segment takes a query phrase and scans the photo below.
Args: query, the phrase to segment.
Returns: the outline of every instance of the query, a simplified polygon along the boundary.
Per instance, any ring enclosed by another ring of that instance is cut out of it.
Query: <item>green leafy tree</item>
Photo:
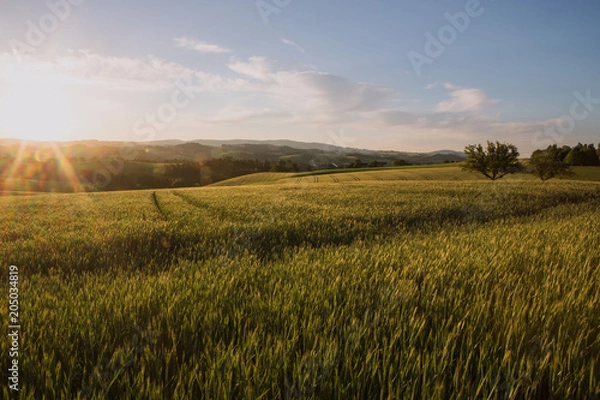
[[[553,145],[544,150],[538,150],[534,151],[530,159],[529,166],[529,172],[539,177],[543,181],[559,176],[570,176],[572,173],[568,165],[561,159],[563,151],[555,145]]]
[[[411,165],[408,162],[402,159],[398,160],[394,160],[392,164],[394,166],[404,166]]]
[[[571,147],[566,145],[564,145],[560,148],[556,148],[558,149],[558,155],[560,159],[560,160],[564,162],[567,156],[571,150]],[[552,146],[556,147],[558,146],[554,145]]]
[[[569,153],[565,159],[565,162],[570,165],[577,166],[598,166],[600,162],[597,151],[592,144],[584,144],[578,143]]]
[[[289,160],[278,160],[276,164],[271,168],[271,172],[298,172],[299,170],[298,165],[295,163]]]
[[[184,161],[182,162],[167,164],[164,169],[164,177],[171,182],[171,187],[177,187],[194,186],[200,183],[201,173],[201,166],[198,162]]]
[[[368,167],[374,168],[383,167],[387,165],[387,163],[386,162],[382,162],[375,160],[368,164]]]
[[[584,146],[583,153],[583,157],[584,165],[589,166],[599,166],[600,164],[600,157],[599,157],[596,149],[593,144],[589,144]]]
[[[573,147],[566,157],[565,159],[565,163],[572,166],[579,166],[583,165],[583,151],[582,153],[583,146],[581,143],[577,143],[579,144],[574,147]]]
[[[367,167],[368,164],[359,159],[355,159],[353,163],[348,166],[350,168],[363,168]]]
[[[486,149],[480,144],[466,146],[464,152],[467,158],[463,166],[463,169],[481,173],[488,178],[492,180],[500,179],[508,174],[519,172],[523,170],[523,166],[518,159],[519,153],[516,146],[507,143],[493,142],[488,141]]]

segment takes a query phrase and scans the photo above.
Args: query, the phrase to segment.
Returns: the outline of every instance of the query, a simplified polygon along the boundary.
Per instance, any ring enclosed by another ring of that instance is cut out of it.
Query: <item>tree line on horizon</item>
[[[203,186],[243,175],[261,172],[300,172],[321,169],[313,165],[282,158],[276,161],[255,159],[239,159],[228,156],[200,161],[173,160],[160,163],[145,161],[106,159],[94,158],[90,160],[71,160],[70,173],[60,161],[54,158],[43,160],[29,157],[16,164],[14,156],[7,154],[0,154],[0,190],[10,189],[11,183],[7,179],[20,180],[26,185],[14,190],[63,192],[143,189],[198,186]],[[571,173],[570,166],[600,166],[600,144],[596,147],[592,144],[579,143],[573,147],[552,145],[535,151],[524,165],[520,160],[517,148],[510,144],[495,142],[488,142],[486,147],[479,145],[469,145],[463,150],[467,160],[462,164],[465,169],[476,171],[493,180],[499,179],[508,174],[519,172],[530,172],[545,180],[560,176],[568,177]],[[330,164],[324,169],[351,168],[374,168],[387,166],[391,163],[376,160],[366,163],[357,156],[350,163],[342,165]],[[112,175],[108,181],[97,185],[98,170],[108,162],[121,163],[124,167]],[[399,159],[392,162],[391,166],[404,166],[412,164]],[[78,188],[73,186],[73,173],[79,182]]]
[[[284,158],[275,161],[267,159],[243,159],[227,156],[196,161],[176,159],[157,162],[140,159],[126,160],[116,156],[87,158],[77,157],[61,160],[54,157],[43,159],[34,155],[21,156],[20,162],[16,156],[7,152],[0,155],[0,190],[15,188],[12,182],[19,182],[15,190],[20,191],[62,192],[83,191],[106,191],[198,186],[202,186],[244,175],[263,172],[304,172],[320,169],[381,167],[389,164],[384,161],[373,161],[366,163],[357,158],[348,164],[337,165],[332,162],[320,167],[316,163],[297,162]],[[391,165],[398,166],[411,164],[403,160],[395,160]],[[100,175],[98,171],[109,169],[111,173],[109,177]],[[322,165],[324,160],[318,160]],[[73,176],[77,178],[74,183]]]
[[[488,141],[486,148],[480,144],[466,146],[464,152],[466,159],[463,165],[463,169],[480,173],[492,180],[500,179],[509,174],[524,172],[532,173],[544,181],[559,176],[567,177],[572,175],[571,166],[600,166],[600,142],[596,149],[593,144],[586,144],[578,143],[575,147],[551,145],[544,149],[535,150],[532,154],[526,165],[521,162],[517,147],[512,144]]]

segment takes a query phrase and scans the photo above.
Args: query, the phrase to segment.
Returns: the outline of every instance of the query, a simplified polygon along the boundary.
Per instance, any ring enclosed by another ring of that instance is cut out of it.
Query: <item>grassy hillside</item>
[[[384,174],[425,174],[424,170],[367,171],[357,175],[361,181],[330,176],[288,177],[272,185],[0,198],[0,259],[19,267],[22,383],[21,398],[266,398],[570,398],[591,399],[600,397],[600,311],[599,271],[600,259],[600,184],[587,182],[506,180],[502,182],[452,180],[453,168],[443,180],[385,180]],[[9,343],[0,340],[0,352],[7,357]],[[6,266],[0,278],[8,283]],[[2,330],[8,331],[7,320],[2,318]],[[2,285],[2,297],[7,298],[7,286]]]
[[[267,172],[263,172],[265,173],[260,173],[245,175],[227,180],[215,183],[209,186],[235,186],[256,185],[260,185],[278,183],[281,179],[289,178],[295,175],[294,173],[287,173]]]
[[[589,181],[600,181],[600,167],[573,167],[574,176],[568,178],[570,179]]]
[[[399,167],[351,169],[333,169],[293,174],[289,173],[262,173],[243,176],[216,183],[210,186],[229,186],[258,185],[278,183],[283,184],[299,184],[331,182],[336,183],[358,181],[403,181],[444,180],[461,181],[488,180],[482,175],[462,170],[459,164],[435,164],[433,165],[423,165]],[[600,181],[600,167],[573,167],[574,175],[565,180]],[[508,181],[522,180],[527,181],[536,179],[533,175],[525,174],[507,175],[503,180]]]
[[[440,164],[442,165],[374,168],[350,169],[334,169],[300,173],[268,173],[254,174],[231,179],[213,184],[212,186],[232,186],[281,183],[293,184],[304,183],[358,181],[407,180],[466,180],[481,179],[478,175],[462,171],[460,167],[452,164]]]

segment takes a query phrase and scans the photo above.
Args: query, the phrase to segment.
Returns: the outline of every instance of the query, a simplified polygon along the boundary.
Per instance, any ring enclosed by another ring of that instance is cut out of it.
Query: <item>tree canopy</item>
[[[596,166],[600,165],[600,158],[598,153],[593,144],[583,144],[579,143],[571,149],[564,160],[566,164],[576,166]]]
[[[467,158],[463,166],[464,169],[481,173],[488,178],[492,180],[500,179],[508,174],[515,173],[520,171],[524,168],[518,160],[519,154],[516,146],[507,143],[493,142],[488,141],[485,149],[481,144],[475,145],[470,145],[466,146],[464,152]]]
[[[529,171],[540,178],[543,181],[559,176],[567,176],[572,173],[569,167],[569,165],[564,162],[565,154],[564,148],[558,148],[557,145],[553,145],[544,150],[538,150],[534,151],[530,159],[529,166]]]

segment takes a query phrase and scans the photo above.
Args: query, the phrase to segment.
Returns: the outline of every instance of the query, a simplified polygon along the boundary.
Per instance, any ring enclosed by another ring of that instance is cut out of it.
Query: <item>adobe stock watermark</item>
[[[175,88],[171,94],[170,101],[161,103],[154,113],[146,113],[144,117],[136,122],[133,127],[133,131],[136,136],[145,138],[143,140],[152,140],[158,131],[164,130],[168,125],[176,119],[179,111],[188,107],[195,98],[192,87],[191,78],[187,78],[189,82],[185,83],[180,80],[175,81]]]
[[[192,76],[189,76],[187,82],[177,80],[174,84],[175,88],[171,92],[170,99],[160,104],[153,113],[146,113],[144,117],[135,122],[132,128],[134,133],[141,142],[150,141],[155,138],[157,132],[163,130],[176,119],[179,112],[189,106],[195,98],[193,87]],[[93,180],[93,186],[97,188],[104,188],[109,185],[113,177],[118,175],[124,170],[124,160],[133,156],[134,149],[128,146],[122,146],[119,152],[120,158],[110,161],[103,161],[101,168],[95,172]]]
[[[57,30],[59,26],[72,16],[73,10],[73,6],[79,6],[87,0],[49,0],[45,3],[49,12],[41,15],[37,21],[28,20],[26,23],[27,30],[25,36],[25,41],[13,39],[9,40],[9,45],[13,54],[19,62],[22,62],[22,55],[35,53],[36,49],[43,45],[47,38]]]
[[[8,336],[10,345],[8,354],[11,361],[8,370],[8,386],[11,391],[15,392],[19,392],[19,362],[20,340],[20,327],[19,304],[19,271],[17,266],[11,265],[9,268],[9,311]]]
[[[262,19],[264,24],[267,25],[269,24],[269,17],[273,14],[280,14],[282,10],[292,3],[293,0],[257,0],[255,4],[257,10]]]
[[[439,28],[435,37],[430,31],[424,33],[426,40],[423,50],[424,54],[411,50],[406,54],[417,76],[422,76],[422,68],[426,65],[432,65],[435,59],[439,58],[445,52],[446,48],[455,43],[460,33],[464,33],[470,26],[472,19],[481,17],[485,10],[480,1],[481,0],[467,0],[465,4],[464,11],[460,11],[453,14],[446,12],[444,16],[448,23]],[[487,0],[492,2],[495,0]]]
[[[559,144],[576,129],[577,122],[580,122],[588,118],[595,110],[596,106],[600,105],[600,98],[596,98],[592,97],[591,89],[587,89],[584,95],[579,91],[573,92],[574,100],[569,109],[569,113],[561,116],[552,123],[544,125],[543,131],[538,131],[533,134],[532,143],[537,147],[545,147],[554,144]]]

